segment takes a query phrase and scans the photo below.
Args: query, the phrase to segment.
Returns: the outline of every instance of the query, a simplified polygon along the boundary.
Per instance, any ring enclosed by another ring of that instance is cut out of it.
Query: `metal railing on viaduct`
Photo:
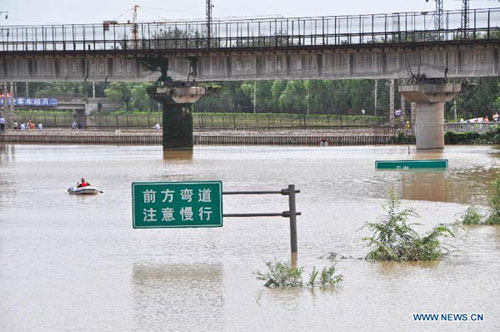
[[[500,39],[500,8],[472,9],[467,12],[469,23],[465,28],[462,19],[465,14],[461,11],[443,11],[442,26],[435,26],[434,12],[411,12],[349,16],[334,16],[312,17],[214,20],[209,27],[205,21],[130,23],[107,22],[98,24],[45,25],[41,26],[0,26],[0,55],[27,53],[62,53],[66,52],[87,53],[135,53],[168,52],[172,53],[259,49],[307,49],[377,44],[409,44],[475,41],[485,41],[493,39]]]

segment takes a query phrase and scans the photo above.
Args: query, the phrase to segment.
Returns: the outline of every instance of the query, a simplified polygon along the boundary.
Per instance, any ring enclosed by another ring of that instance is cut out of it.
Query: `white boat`
[[[92,195],[100,193],[103,193],[99,189],[93,186],[86,186],[88,187],[83,187],[77,188],[79,187],[74,187],[68,188],[68,192],[69,194],[80,195]]]

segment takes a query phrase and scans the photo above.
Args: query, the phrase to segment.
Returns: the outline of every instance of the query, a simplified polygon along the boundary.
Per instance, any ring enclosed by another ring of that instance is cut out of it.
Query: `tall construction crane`
[[[132,21],[128,19],[126,23],[121,23],[116,20],[118,19],[111,20],[107,20],[103,21],[103,26],[104,32],[109,31],[110,26],[131,26],[131,32],[133,43],[130,47],[137,48],[139,40],[139,32],[138,15],[137,10],[141,7],[137,5],[134,5],[131,10],[132,10]],[[130,9],[121,15],[122,16],[130,11]]]

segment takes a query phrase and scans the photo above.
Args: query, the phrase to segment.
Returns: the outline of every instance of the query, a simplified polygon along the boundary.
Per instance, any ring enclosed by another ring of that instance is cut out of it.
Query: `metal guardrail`
[[[290,224],[290,231],[291,253],[295,255],[298,251],[297,238],[297,216],[301,215],[301,212],[296,212],[296,203],[295,194],[300,192],[300,190],[296,190],[294,184],[290,184],[288,188],[277,191],[227,191],[223,192],[223,195],[262,195],[277,194],[284,195],[288,196],[289,204],[289,210],[279,213],[249,213],[229,214],[225,214],[222,216],[231,218],[238,217],[244,218],[253,217],[274,217],[279,216],[289,218]]]
[[[78,24],[64,25],[0,26],[0,54],[17,53],[57,52],[100,53],[114,52],[119,53],[153,53],[157,51],[170,51],[174,52],[198,50],[245,49],[261,48],[270,49],[309,48],[331,46],[343,46],[382,43],[414,43],[485,39],[499,39],[500,23],[500,8],[468,9],[469,25],[464,28],[462,21],[463,11],[444,10],[442,26],[435,27],[435,12],[409,12],[385,14],[310,17],[215,20],[209,25],[204,21],[126,23]]]
[[[475,132],[482,133],[487,132],[496,128],[500,126],[500,123],[493,122],[485,123],[470,123],[464,122],[462,123],[448,123],[444,125],[444,127],[445,131],[464,132]]]
[[[322,114],[305,116],[301,114],[286,114],[280,113],[256,114],[237,113],[229,114],[215,114],[193,113],[193,127],[197,130],[241,129],[323,129],[345,127],[353,128],[382,127],[389,120],[384,117],[353,115]],[[87,116],[82,116],[71,114],[49,114],[41,112],[25,113],[13,112],[10,117],[11,121],[21,123],[31,120],[37,124],[41,122],[46,127],[70,128],[73,121],[80,121],[86,128],[153,128],[157,122],[162,126],[162,112],[151,112],[147,114],[130,114],[110,115],[102,114]]]
[[[383,117],[369,118],[358,116],[327,114],[319,114],[315,117],[303,117],[302,115],[290,114],[280,117],[274,117],[274,115],[284,115],[279,113],[254,117],[245,113],[223,114],[212,114],[194,113],[193,118],[193,129],[198,130],[223,130],[238,129],[247,130],[270,129],[321,129],[342,130],[370,128],[378,128],[378,135],[393,136],[397,134],[397,128],[385,125],[387,119]],[[80,121],[85,128],[134,128],[141,129],[154,127],[157,122],[162,127],[162,114],[158,112],[152,112],[145,115],[137,115],[137,114],[78,116],[72,114],[58,115],[41,113],[13,113],[10,118],[12,122],[22,123],[31,120],[36,124],[41,123],[47,128],[70,128],[73,121]],[[500,122],[476,123],[461,122],[459,123],[444,123],[444,131],[467,132],[486,132],[500,126]]]

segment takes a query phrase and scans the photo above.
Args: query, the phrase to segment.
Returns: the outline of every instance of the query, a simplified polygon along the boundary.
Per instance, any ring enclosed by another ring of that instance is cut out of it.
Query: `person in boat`
[[[90,184],[83,178],[81,178],[81,182],[79,184],[78,182],[77,188],[82,188],[90,186]]]

